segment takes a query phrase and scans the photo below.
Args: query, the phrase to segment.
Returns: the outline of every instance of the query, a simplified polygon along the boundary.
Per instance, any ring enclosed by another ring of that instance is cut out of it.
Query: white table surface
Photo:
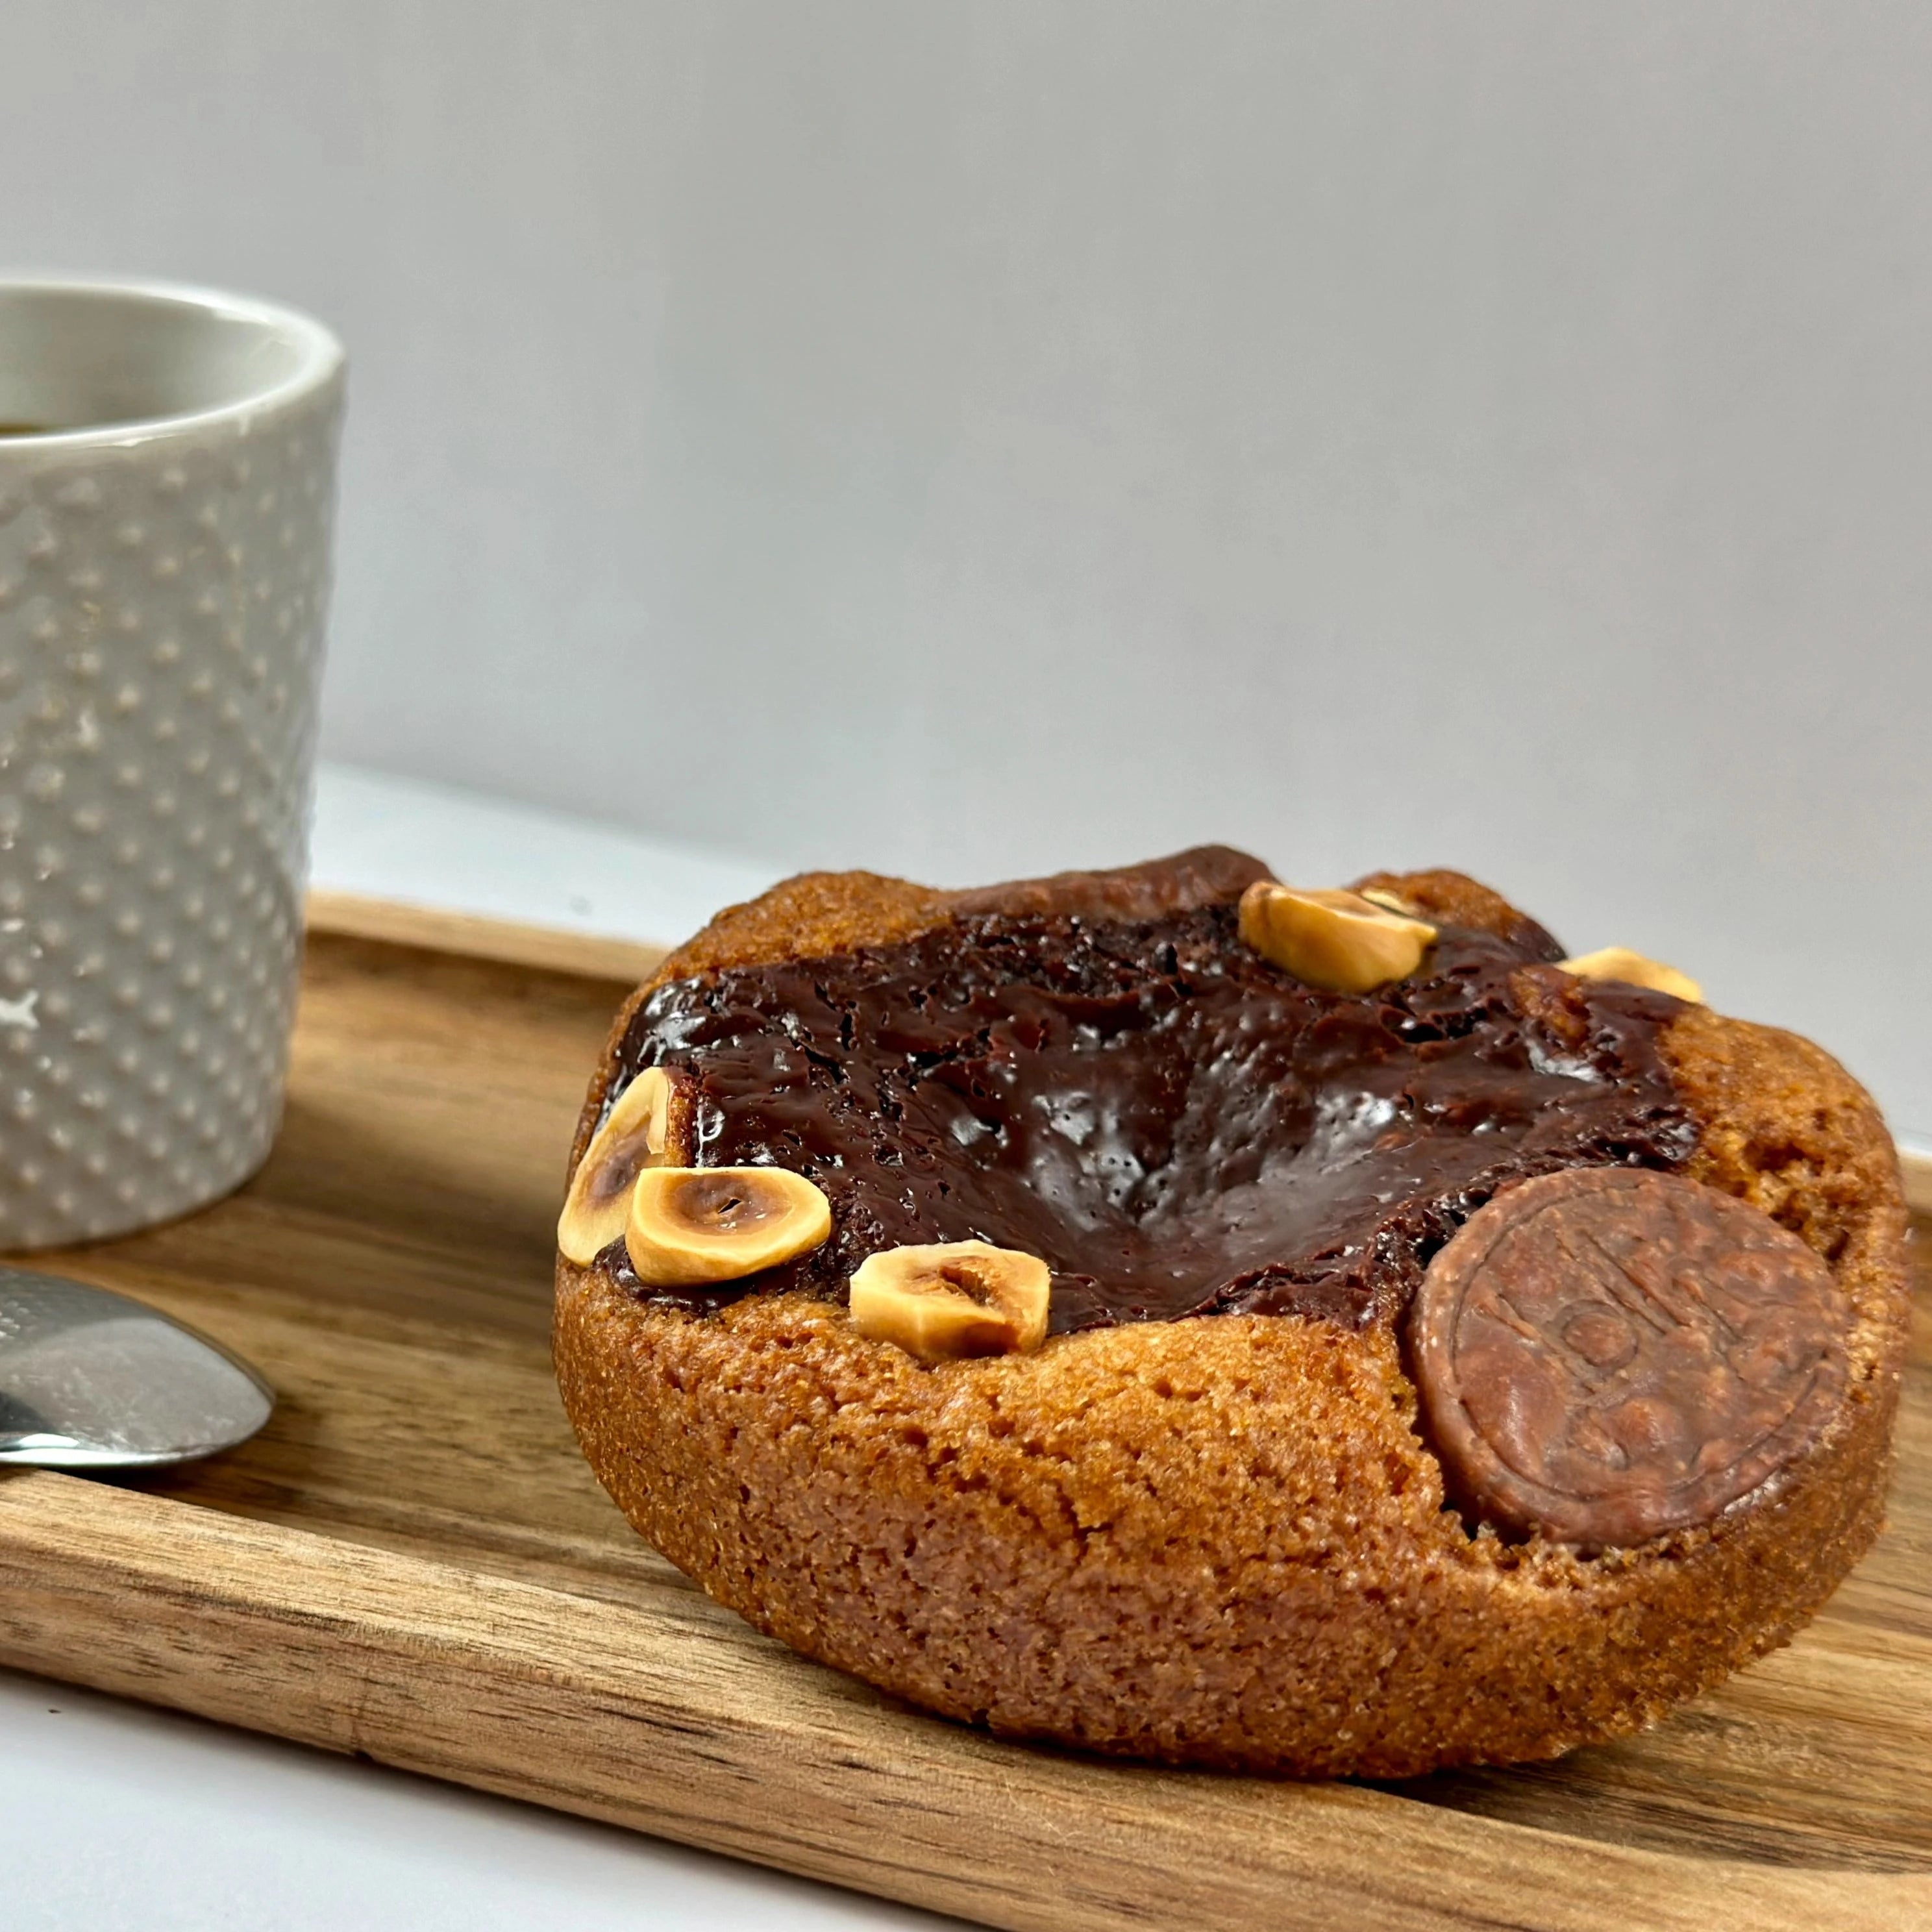
[[[14,1673],[0,1672],[0,1917],[10,1932],[202,1932],[274,1926],[280,1932],[410,1932],[740,1928],[794,1932],[844,1928],[935,1927],[951,1922],[556,1814]],[[747,861],[667,848],[603,827],[342,767],[324,767],[319,788],[313,870],[316,885],[643,940],[674,940],[693,930],[719,905],[762,889],[776,873]]]

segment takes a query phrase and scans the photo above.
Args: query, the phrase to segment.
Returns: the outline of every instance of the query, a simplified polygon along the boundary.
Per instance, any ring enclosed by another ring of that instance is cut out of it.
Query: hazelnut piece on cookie
[[[1311,986],[1329,992],[1358,995],[1414,974],[1438,933],[1435,926],[1357,892],[1340,890],[1296,890],[1270,880],[1257,880],[1244,891],[1238,906],[1240,938],[1267,959]]]
[[[796,1258],[820,1246],[831,1233],[830,1204],[822,1190],[806,1177],[774,1166],[700,1168],[662,1166],[641,1172],[632,1187],[624,1237],[632,1268],[643,1285],[656,1287],[698,1286],[737,1280]]]
[[[587,1266],[602,1250],[625,1234],[630,1193],[638,1174],[648,1168],[686,1166],[688,1158],[692,1110],[688,1082],[662,1067],[644,1070],[626,1087],[596,1134],[574,1172],[558,1225],[558,1246],[567,1260]]]
[[[1672,968],[1623,947],[1610,946],[1558,962],[1559,969],[1580,977],[1617,981],[1651,990],[1664,992],[1691,1004],[1703,1003],[1700,983]]]
[[[1046,1334],[1051,1281],[1048,1264],[1035,1256],[969,1240],[951,1244],[904,1246],[870,1255],[850,1278],[850,1311],[855,1328],[869,1338],[891,1342],[923,1363],[1033,1351],[1042,1345]]]

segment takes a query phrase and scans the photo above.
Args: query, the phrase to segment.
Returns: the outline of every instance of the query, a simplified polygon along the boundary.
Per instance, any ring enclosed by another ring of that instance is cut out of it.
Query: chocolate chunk
[[[1838,1410],[1846,1382],[1849,1305],[1823,1259],[1749,1204],[1677,1176],[1598,1168],[1551,1174],[1508,1190],[1474,1215],[1431,1263],[1412,1307],[1408,1335],[1425,1423],[1456,1500],[1481,1520],[1590,1548],[1640,1544],[1665,1531],[1706,1522],[1811,1448]]]

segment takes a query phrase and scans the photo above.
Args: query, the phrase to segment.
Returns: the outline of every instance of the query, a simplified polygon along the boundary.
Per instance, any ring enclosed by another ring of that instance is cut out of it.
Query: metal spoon
[[[252,1368],[214,1342],[145,1304],[106,1290],[0,1264],[0,1463],[86,1470],[164,1465],[194,1460],[240,1444],[262,1427],[274,1408],[274,1393]]]

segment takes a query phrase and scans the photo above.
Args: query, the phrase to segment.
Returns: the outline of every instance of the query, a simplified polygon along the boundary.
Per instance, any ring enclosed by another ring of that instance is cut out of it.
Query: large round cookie
[[[1790,1636],[1832,1590],[1880,1528],[1906,1314],[1903,1208],[1892,1147],[1870,1100],[1826,1054],[1793,1036],[1683,1006],[1662,1033],[1661,1051],[1696,1135],[1683,1174],[1758,1208],[1822,1258],[1850,1311],[1833,1408],[1796,1460],[1709,1520],[1600,1550],[1483,1521],[1451,1495],[1427,1441],[1400,1306],[1378,1308],[1358,1324],[1298,1315],[1224,1313],[1057,1334],[1038,1352],[924,1366],[890,1342],[862,1338],[836,1300],[750,1289],[703,1312],[651,1303],[609,1266],[559,1264],[554,1349],[564,1401],[591,1465],[639,1532],[717,1598],[794,1647],[938,1712],[1004,1732],[1168,1761],[1393,1778],[1450,1764],[1540,1758],[1639,1728]],[[718,916],[626,1005],[587,1099],[572,1166],[596,1126],[631,1017],[654,989],[725,969],[903,943],[964,915],[1081,905],[1127,917],[1141,910],[1131,873],[951,895],[866,874],[807,875]],[[1524,929],[1522,914],[1460,874],[1376,875],[1427,918],[1501,933]],[[1238,892],[1253,868],[1210,852],[1178,889],[1203,902]]]

